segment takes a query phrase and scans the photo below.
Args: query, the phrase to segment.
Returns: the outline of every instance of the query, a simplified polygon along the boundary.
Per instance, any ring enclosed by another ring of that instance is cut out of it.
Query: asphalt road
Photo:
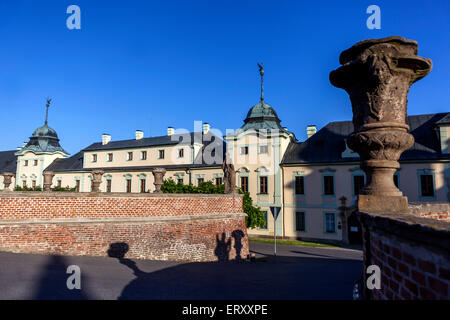
[[[352,287],[362,274],[362,251],[337,248],[318,248],[284,245],[278,246],[276,260],[272,255],[274,245],[259,243],[251,243],[250,247],[257,257],[256,262],[187,263],[93,257],[69,257],[8,253],[0,252],[0,299],[227,299],[352,299]],[[81,289],[68,290],[66,283],[67,279],[70,275],[66,272],[69,265],[78,265],[81,271]]]

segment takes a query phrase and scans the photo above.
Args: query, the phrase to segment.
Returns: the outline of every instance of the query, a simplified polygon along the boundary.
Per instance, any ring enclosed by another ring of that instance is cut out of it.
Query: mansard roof
[[[59,139],[55,130],[51,128],[46,123],[41,127],[37,128],[33,133],[28,143],[24,147],[20,149],[17,153],[19,155],[23,154],[28,151],[32,152],[36,154],[40,154],[55,153],[60,152],[64,154],[69,154],[60,146]]]
[[[282,165],[318,163],[339,163],[360,161],[358,157],[342,157],[342,153],[346,150],[346,140],[349,134],[353,132],[354,129],[352,121],[342,121],[340,122],[332,122],[328,124],[304,142],[291,142],[288,147],[285,153],[282,161]],[[441,147],[438,134],[436,127],[441,121],[449,117],[450,113],[438,113],[434,114],[414,115],[407,117],[406,121],[410,128],[410,133],[414,136],[415,142],[413,147],[402,154],[399,161],[419,160],[429,160],[450,159],[450,154],[445,154],[441,153]]]

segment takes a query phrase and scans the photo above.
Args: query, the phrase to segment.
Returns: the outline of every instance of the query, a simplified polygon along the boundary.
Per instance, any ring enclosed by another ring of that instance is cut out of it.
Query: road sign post
[[[281,209],[281,206],[270,206],[270,210],[273,216],[274,220],[274,255],[276,258],[276,224],[276,220],[278,216]]]

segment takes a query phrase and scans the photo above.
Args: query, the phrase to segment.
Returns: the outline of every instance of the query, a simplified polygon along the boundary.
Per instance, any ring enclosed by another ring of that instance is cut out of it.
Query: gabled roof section
[[[16,172],[17,162],[16,150],[12,150],[10,151],[0,151],[0,173],[5,172],[10,172],[14,173]]]
[[[342,155],[346,148],[345,142],[349,134],[353,132],[354,129],[352,121],[344,121],[340,122],[332,122],[328,124],[311,137],[304,142],[300,143],[291,142],[286,151],[281,164],[331,163],[348,162],[360,161],[357,157],[353,158],[349,157],[343,158]],[[401,155],[400,160],[422,160],[445,159],[450,159],[450,154],[442,154],[437,130],[435,130],[436,126],[440,121],[449,117],[450,113],[439,113],[435,114],[431,114],[408,116],[406,121],[410,128],[410,133],[414,136],[415,140],[414,146]]]

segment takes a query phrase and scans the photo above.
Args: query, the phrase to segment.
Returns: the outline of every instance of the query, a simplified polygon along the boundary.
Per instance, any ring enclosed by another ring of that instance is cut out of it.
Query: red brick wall
[[[429,218],[442,221],[449,222],[450,222],[450,213],[448,212],[428,212],[424,213],[420,213],[421,218],[422,217]]]
[[[418,299],[429,300],[450,298],[450,259],[449,254],[450,224],[440,221],[435,221],[407,214],[373,214],[359,213],[363,231],[364,263],[365,269],[370,265],[376,265],[380,267],[381,275],[381,288],[370,290],[366,288],[365,294],[367,298],[377,300],[389,300],[396,299],[405,300]]]
[[[14,193],[0,195],[0,250],[13,252],[50,254],[106,256],[110,245],[114,243],[126,243],[129,249],[125,257],[134,258],[164,260],[200,261],[235,259],[237,250],[240,254],[240,258],[245,259],[248,254],[248,241],[244,215],[242,211],[242,196],[212,195],[129,195],[113,194],[109,195],[75,194]]]

